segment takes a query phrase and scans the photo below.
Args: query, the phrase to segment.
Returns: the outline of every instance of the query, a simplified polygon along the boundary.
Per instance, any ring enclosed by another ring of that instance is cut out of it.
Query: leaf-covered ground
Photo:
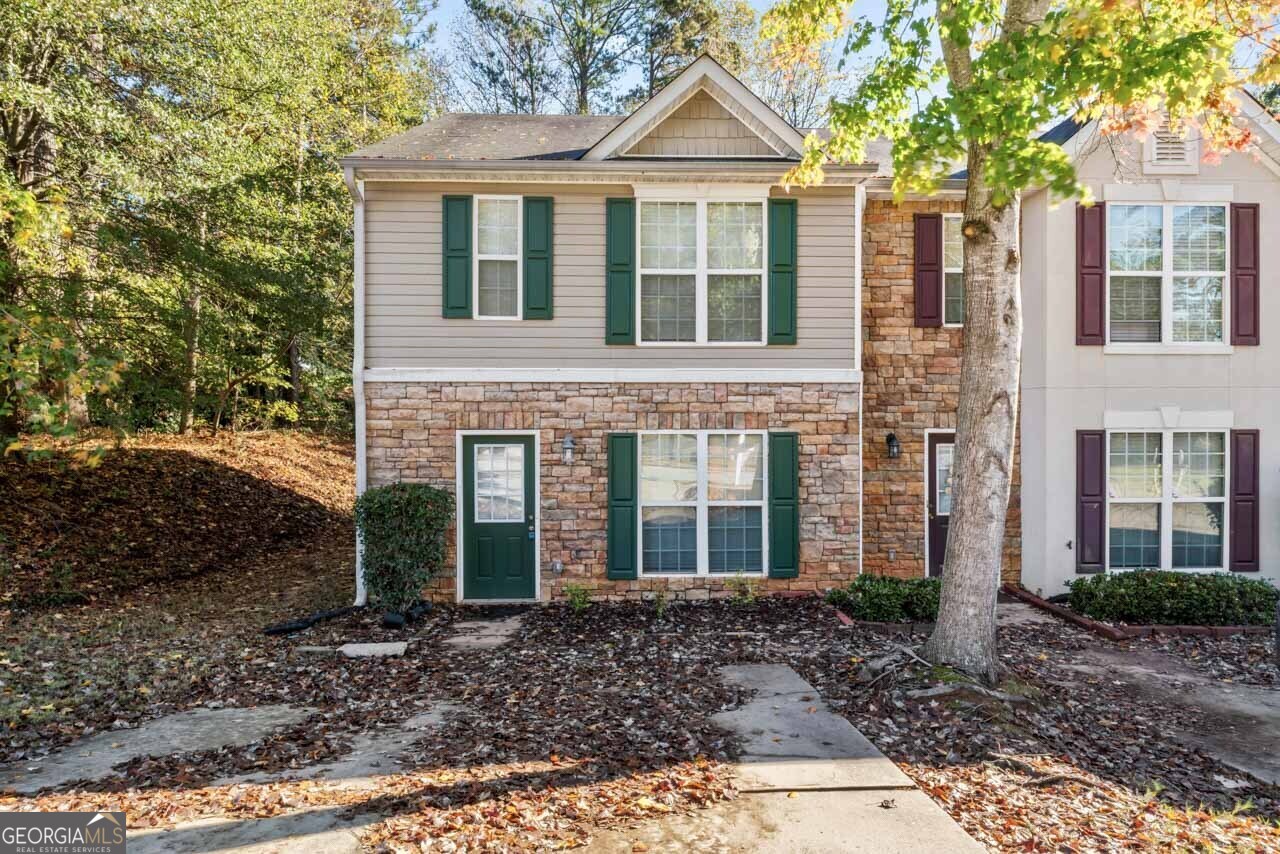
[[[728,765],[736,746],[709,722],[710,716],[745,699],[716,680],[715,669],[729,662],[782,662],[795,668],[984,844],[1001,851],[1280,850],[1280,790],[1220,764],[1180,735],[1216,725],[1193,709],[1161,707],[1126,681],[1078,668],[1092,653],[1122,649],[1062,624],[1003,626],[1000,641],[1011,690],[1030,701],[1011,704],[962,695],[932,700],[912,699],[910,691],[952,681],[954,675],[906,662],[869,686],[855,678],[864,664],[923,640],[842,627],[828,607],[812,599],[672,604],[660,615],[652,605],[593,605],[580,617],[560,607],[532,609],[511,644],[479,653],[441,644],[463,612],[442,607],[405,632],[383,629],[372,614],[357,613],[285,639],[261,635],[264,624],[351,601],[350,457],[325,442],[297,436],[237,437],[204,453],[324,506],[335,518],[301,539],[265,542],[201,574],[123,595],[104,594],[87,605],[9,614],[0,666],[0,761],[31,759],[85,735],[192,707],[283,703],[317,710],[309,720],[245,747],[143,758],[117,768],[117,776],[27,798],[0,797],[0,809],[125,809],[133,826],[166,826],[209,814],[251,819],[312,807],[380,813],[362,832],[371,849],[474,851],[574,847],[603,827],[708,807],[735,795]],[[346,789],[325,781],[230,782],[244,774],[278,774],[343,756],[359,735],[398,724],[447,700],[456,711],[438,729],[428,730],[371,791]],[[1169,656],[1208,678],[1275,688],[1269,641],[1255,638],[1133,642],[1131,649]],[[405,657],[370,662],[305,651],[301,647],[390,638],[411,641]],[[246,530],[261,508],[244,501],[229,528]],[[290,461],[318,461],[302,475]]]
[[[346,524],[353,494],[352,449],[347,441],[294,432],[277,431],[212,437],[153,435],[129,439],[107,451],[99,466],[74,465],[65,453],[32,463],[15,454],[0,460],[0,607],[32,607],[90,602],[112,594],[135,591],[236,566],[260,554],[311,540],[326,528]]]

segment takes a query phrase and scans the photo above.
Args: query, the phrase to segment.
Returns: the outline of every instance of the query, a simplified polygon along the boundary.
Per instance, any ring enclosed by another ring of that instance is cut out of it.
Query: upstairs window
[[[764,344],[765,269],[764,201],[721,202],[698,200],[692,201],[641,201],[639,214],[640,284],[638,299],[640,342],[644,344]]]
[[[944,324],[950,326],[961,326],[964,321],[964,284],[963,271],[964,251],[963,238],[961,226],[962,216],[958,214],[944,214],[942,219],[943,227],[943,258],[944,284],[943,288]]]
[[[476,269],[474,277],[476,292],[475,297],[476,317],[482,319],[519,319],[522,300],[521,259],[521,197],[477,196],[475,222]]]
[[[1222,344],[1226,339],[1224,302],[1227,266],[1227,210],[1225,205],[1147,204],[1108,204],[1108,341],[1113,344]]]

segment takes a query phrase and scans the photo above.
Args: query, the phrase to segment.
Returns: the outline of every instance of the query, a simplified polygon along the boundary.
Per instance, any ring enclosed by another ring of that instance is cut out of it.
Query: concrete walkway
[[[980,852],[984,850],[848,721],[832,712],[815,689],[789,667],[781,665],[744,665],[721,668],[721,677],[726,683],[756,690],[753,698],[740,708],[714,716],[717,724],[741,737],[745,750],[738,767],[742,797],[710,809],[600,834],[586,850],[603,854],[642,851],[766,852],[770,854],[805,854],[809,852],[866,852],[870,854],[902,854],[924,852]]]
[[[470,620],[457,622],[452,626],[454,634],[442,642],[446,645],[461,649],[490,649],[506,643],[520,628],[523,618],[518,614],[509,617],[489,620]]]

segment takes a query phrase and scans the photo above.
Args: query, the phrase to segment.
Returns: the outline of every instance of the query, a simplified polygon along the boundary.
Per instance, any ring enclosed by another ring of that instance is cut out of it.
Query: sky
[[[454,21],[465,14],[465,0],[439,0],[439,6],[430,19],[436,24],[437,30],[434,41],[435,48],[447,52],[453,48],[452,34]],[[856,0],[852,5],[853,13],[858,16],[870,15],[877,22],[883,19],[886,4],[885,0]],[[631,68],[620,81],[618,90],[624,90],[639,83],[639,71]],[[750,0],[752,6],[759,16],[775,4],[776,0]],[[872,50],[876,49],[873,42]]]

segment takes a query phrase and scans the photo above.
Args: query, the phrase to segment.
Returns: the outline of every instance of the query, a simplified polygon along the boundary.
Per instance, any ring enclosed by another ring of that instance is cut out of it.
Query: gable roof
[[[604,136],[583,155],[582,160],[597,161],[622,156],[650,131],[659,125],[699,92],[706,92],[744,125],[758,136],[782,159],[798,159],[804,150],[804,137],[744,84],[711,57],[705,53],[682,71],[677,77]]]

